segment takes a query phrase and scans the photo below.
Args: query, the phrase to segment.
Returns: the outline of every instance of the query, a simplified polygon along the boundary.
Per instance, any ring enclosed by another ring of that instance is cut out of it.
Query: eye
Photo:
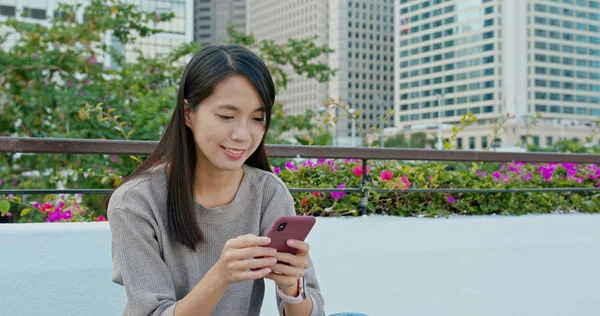
[[[255,121],[260,123],[264,123],[265,122],[265,118],[263,117],[259,117],[261,118],[254,118]]]
[[[225,121],[233,119],[233,116],[219,115],[217,115],[220,119],[225,120]]]

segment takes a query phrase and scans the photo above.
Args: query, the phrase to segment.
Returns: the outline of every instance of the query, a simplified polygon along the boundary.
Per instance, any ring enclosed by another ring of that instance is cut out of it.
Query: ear
[[[193,124],[192,123],[192,110],[189,105],[188,101],[185,98],[184,100],[184,117],[185,125],[191,129]]]

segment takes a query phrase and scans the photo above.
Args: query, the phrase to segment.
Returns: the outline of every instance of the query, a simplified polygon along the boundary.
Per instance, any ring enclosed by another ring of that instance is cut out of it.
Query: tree
[[[88,6],[62,4],[59,9],[64,15],[51,19],[48,26],[9,19],[0,23],[0,27],[17,38],[16,44],[5,48],[8,34],[0,37],[0,136],[105,139],[159,140],[175,105],[177,87],[184,65],[182,60],[200,49],[200,43],[184,44],[166,55],[144,56],[139,52],[135,63],[126,63],[121,53],[103,42],[102,38],[108,30],[124,46],[138,39],[159,33],[158,23],[171,20],[174,15],[169,13],[142,12],[138,7],[116,0],[92,0]],[[53,188],[60,184],[70,188],[112,188],[120,184],[122,176],[129,174],[144,157],[75,155],[20,155],[9,154],[0,156],[0,170],[1,188]],[[233,41],[245,45],[258,52],[272,70],[278,90],[286,87],[287,75],[280,69],[289,64],[296,72],[318,80],[327,80],[334,72],[326,65],[317,62],[319,56],[332,51],[325,47],[316,46],[311,40],[291,40],[282,46],[269,41],[256,42],[251,35],[238,35]],[[313,125],[310,115],[294,117],[287,121],[280,105],[275,105],[273,135],[290,128],[310,129]],[[51,200],[57,197],[26,196],[12,201],[11,212],[15,214],[31,201]],[[91,195],[83,197],[83,202],[96,212],[90,219],[101,213],[104,196]],[[20,220],[44,221],[45,215],[40,212],[31,212]],[[115,68],[105,68],[99,60],[108,53],[115,62]],[[82,9],[86,18],[80,21],[75,18],[78,9]]]

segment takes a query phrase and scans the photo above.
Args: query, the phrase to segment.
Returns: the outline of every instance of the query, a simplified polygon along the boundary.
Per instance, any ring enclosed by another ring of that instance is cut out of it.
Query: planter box
[[[326,301],[326,312],[357,311],[372,315],[460,315],[464,316],[495,315],[596,315],[600,313],[597,290],[600,286],[600,215],[570,214],[566,215],[536,215],[516,217],[487,216],[483,217],[455,217],[439,219],[426,219],[373,216],[358,218],[319,218],[308,240]],[[10,316],[43,314],[49,316],[85,315],[93,316],[120,315],[125,301],[124,290],[109,280],[112,267],[110,249],[110,231],[107,223],[67,223],[63,224],[0,224],[0,240],[2,244],[0,271],[1,314]],[[267,280],[267,291],[264,302],[263,315],[276,315],[272,282]]]

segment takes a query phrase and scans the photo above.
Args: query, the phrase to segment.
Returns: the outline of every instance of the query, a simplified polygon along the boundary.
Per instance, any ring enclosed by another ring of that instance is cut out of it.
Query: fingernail
[[[269,251],[270,254],[276,254],[277,252],[277,250],[273,248],[272,247]]]
[[[295,241],[293,240],[289,240],[287,241],[288,245],[292,246],[295,245]]]

